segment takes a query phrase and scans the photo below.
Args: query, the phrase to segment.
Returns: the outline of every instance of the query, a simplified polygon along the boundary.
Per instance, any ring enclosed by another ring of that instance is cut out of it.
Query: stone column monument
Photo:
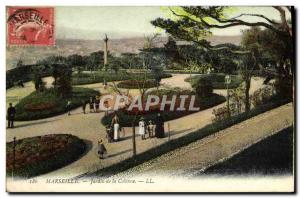
[[[105,33],[104,44],[104,67],[106,67],[108,63],[108,38],[106,34]]]

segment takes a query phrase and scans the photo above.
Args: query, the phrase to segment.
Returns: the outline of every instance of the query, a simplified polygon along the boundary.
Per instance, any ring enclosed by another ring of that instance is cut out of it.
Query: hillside
[[[73,54],[87,55],[91,53],[99,50],[103,50],[103,40],[76,40],[58,39],[56,42],[56,46],[40,46],[36,47],[32,46],[25,46],[21,47],[11,46],[7,46],[6,65],[6,70],[13,69],[20,58],[24,64],[34,64],[38,60],[53,55],[58,55],[67,56]],[[140,37],[134,38],[115,39],[109,40],[109,49],[111,53],[115,54],[126,53],[124,52],[138,53],[143,46],[144,38]],[[214,45],[222,43],[227,43],[240,44],[241,36],[213,36],[208,39]],[[167,37],[161,37],[156,40],[156,46],[159,47],[163,46],[163,44],[167,42]]]

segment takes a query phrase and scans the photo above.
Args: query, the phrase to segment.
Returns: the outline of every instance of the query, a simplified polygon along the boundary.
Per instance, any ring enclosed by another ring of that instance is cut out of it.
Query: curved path
[[[88,172],[92,172],[99,169],[116,163],[132,156],[132,128],[125,128],[123,137],[121,132],[122,141],[115,143],[105,144],[108,151],[108,157],[101,161],[96,154],[96,150],[97,142],[100,138],[105,139],[105,127],[99,122],[104,115],[104,113],[93,113],[83,114],[80,107],[71,112],[71,117],[65,114],[45,119],[15,123],[16,128],[7,130],[6,141],[8,142],[12,141],[14,136],[18,139],[40,135],[66,133],[75,135],[83,139],[88,143],[89,147],[88,151],[78,160],[69,165],[40,177],[63,176],[70,177],[74,177]],[[177,138],[202,127],[212,122],[212,109],[225,105],[220,103],[220,105],[174,120],[165,123],[166,132],[170,125],[170,138]],[[137,153],[145,151],[151,148],[168,141],[168,138],[158,139],[154,138],[141,141],[140,137],[136,137]],[[161,83],[166,84],[180,86],[187,88],[184,79],[190,75],[178,74],[168,79],[164,79]],[[252,92],[262,86],[262,79],[253,79],[251,90]],[[86,86],[100,90],[104,90],[101,83],[98,83]],[[9,96],[12,90],[7,90]]]
[[[279,132],[287,127],[293,125],[294,121],[293,103],[289,103],[261,114],[223,130],[215,134],[206,137],[183,147],[177,149],[147,162],[117,175],[115,177],[133,177],[138,175],[151,176],[159,176],[164,175],[169,176],[178,176],[191,177],[202,172],[204,170],[217,163],[225,160],[240,152],[263,139]]]

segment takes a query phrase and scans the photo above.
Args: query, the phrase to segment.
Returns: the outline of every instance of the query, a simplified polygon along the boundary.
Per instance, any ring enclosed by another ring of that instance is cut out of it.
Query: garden
[[[35,91],[29,95],[22,99],[20,101],[15,107],[17,112],[14,120],[21,121],[34,120],[38,119],[45,118],[61,114],[67,112],[66,106],[68,101],[71,101],[71,109],[81,106],[83,101],[87,101],[91,96],[95,96],[100,94],[99,92],[92,89],[85,88],[73,87],[70,96],[66,97],[61,97],[57,89],[53,88],[47,89],[41,92],[39,91]]]
[[[15,177],[29,178],[50,172],[60,168],[69,164],[77,160],[86,150],[86,143],[81,139],[75,136],[67,134],[50,134],[52,135],[39,136],[22,139],[16,141],[14,150],[14,142],[10,142],[6,143],[6,171],[7,175],[12,175]]]

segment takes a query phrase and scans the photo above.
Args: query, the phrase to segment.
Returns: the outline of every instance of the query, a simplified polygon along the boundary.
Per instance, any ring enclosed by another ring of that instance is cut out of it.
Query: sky
[[[140,37],[158,32],[162,33],[165,32],[151,25],[150,21],[158,17],[166,17],[170,15],[164,8],[157,6],[133,7],[135,6],[111,7],[66,7],[62,6],[55,9],[56,33],[56,38],[77,39],[101,39],[106,32],[110,38],[119,38]],[[279,13],[274,9],[270,7],[236,7],[231,16],[236,16],[241,13],[248,13],[263,14],[271,19],[279,20],[280,18]],[[220,30],[214,30],[212,31],[214,35],[232,36],[241,34],[241,30],[248,27],[239,26]],[[259,20],[255,17],[245,17],[240,19],[243,19],[252,22]]]

